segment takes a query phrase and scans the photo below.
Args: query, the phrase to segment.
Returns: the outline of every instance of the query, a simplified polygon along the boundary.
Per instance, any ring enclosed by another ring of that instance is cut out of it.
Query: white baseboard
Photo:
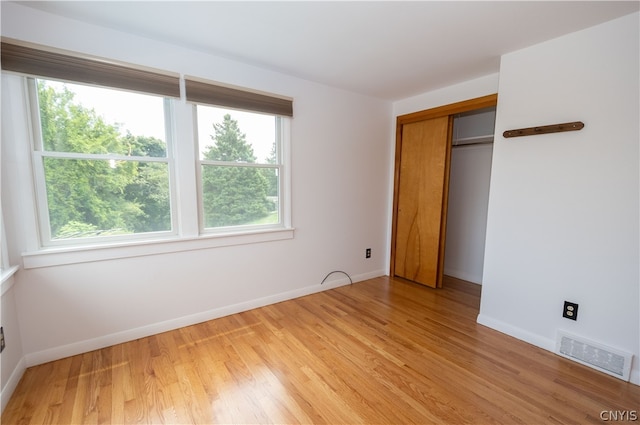
[[[630,380],[629,382],[638,386],[640,386],[640,362],[638,358],[639,357],[634,356],[632,367],[630,374]]]
[[[343,274],[334,274],[321,285],[314,285],[265,297],[247,301],[157,323],[107,335],[66,345],[26,354],[24,358],[27,367],[29,367],[111,346],[188,326],[245,311],[331,289],[350,284],[349,279]],[[385,275],[385,271],[379,270],[350,277],[353,282],[361,281]]]
[[[11,397],[25,372],[27,368],[25,358],[24,356],[18,363],[13,371],[4,387],[0,393],[0,413],[3,412]]]
[[[485,315],[479,314],[477,318],[477,323],[518,339],[548,351],[555,352],[555,340],[553,339],[544,338],[538,335],[498,320],[492,318]]]
[[[488,327],[498,331],[546,350],[555,353],[556,345],[556,341],[536,335],[498,320],[479,314],[477,318],[477,323]],[[640,361],[635,357],[634,357],[631,369],[629,382],[640,386]]]

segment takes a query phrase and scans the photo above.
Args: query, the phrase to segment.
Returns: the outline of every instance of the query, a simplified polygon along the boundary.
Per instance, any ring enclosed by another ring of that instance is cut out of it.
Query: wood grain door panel
[[[448,190],[450,120],[448,116],[406,124],[402,127],[402,150],[400,160],[397,213],[395,256],[395,275],[432,287],[441,287],[442,267],[444,251],[444,222],[446,215],[446,202]]]

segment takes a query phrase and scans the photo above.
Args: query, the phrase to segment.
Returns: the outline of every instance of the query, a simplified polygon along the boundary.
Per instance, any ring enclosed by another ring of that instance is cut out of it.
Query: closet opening
[[[444,274],[453,277],[477,284],[482,284],[488,201],[491,170],[496,108],[490,107],[454,115],[453,123],[453,134],[451,156],[444,263]]]

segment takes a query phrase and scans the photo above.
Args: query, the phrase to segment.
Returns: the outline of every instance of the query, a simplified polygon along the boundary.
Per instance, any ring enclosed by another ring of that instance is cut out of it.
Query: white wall
[[[292,121],[292,218],[296,236],[288,240],[104,261],[20,270],[15,277],[14,291],[26,362],[31,365],[222,315],[348,283],[343,275],[334,275],[322,287],[319,282],[332,270],[345,270],[356,280],[385,275],[388,265],[388,245],[391,168],[391,142],[393,133],[391,103],[358,95],[194,51],[61,18],[15,4],[2,2],[2,35],[8,37],[185,74],[293,97],[295,115]],[[7,227],[19,229],[34,225],[23,221],[28,212],[15,209],[7,212]],[[16,234],[13,252],[23,250],[30,245],[23,234]],[[2,144],[20,144],[26,141],[4,138]],[[365,248],[372,248],[373,258],[365,259]],[[19,199],[22,195],[13,193],[10,199]]]
[[[554,350],[556,331],[560,329],[635,354],[631,382],[640,383],[638,360],[640,354],[639,225],[639,17],[637,13],[503,56],[501,64],[495,140],[491,181],[482,297],[479,322],[549,350]],[[504,130],[578,120],[586,123],[582,131],[506,139],[501,136]],[[579,303],[578,320],[574,322],[561,316],[564,300]]]
[[[444,274],[479,284],[482,284],[489,186],[491,170],[492,150],[492,144],[478,145],[459,146],[452,149],[446,236],[444,268]]]
[[[6,347],[2,353],[2,357],[0,363],[0,411],[6,406],[22,375],[26,367],[23,356],[22,345],[22,341],[16,306],[14,286],[15,282],[15,277],[11,275],[7,275],[2,281],[0,286],[1,290],[0,319],[4,330]]]
[[[398,101],[393,104],[393,111],[394,117],[441,106],[484,96],[497,93],[499,74],[496,73],[458,84],[418,95]]]

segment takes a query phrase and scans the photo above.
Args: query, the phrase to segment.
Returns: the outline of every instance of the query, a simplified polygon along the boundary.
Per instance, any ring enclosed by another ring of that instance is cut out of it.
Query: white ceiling
[[[288,1],[284,2],[150,1],[115,2],[111,1],[31,1],[18,3],[52,13],[202,51],[325,84],[384,99],[395,100],[498,72],[500,55],[638,11],[640,1],[499,2],[479,1],[382,1],[328,2]]]

